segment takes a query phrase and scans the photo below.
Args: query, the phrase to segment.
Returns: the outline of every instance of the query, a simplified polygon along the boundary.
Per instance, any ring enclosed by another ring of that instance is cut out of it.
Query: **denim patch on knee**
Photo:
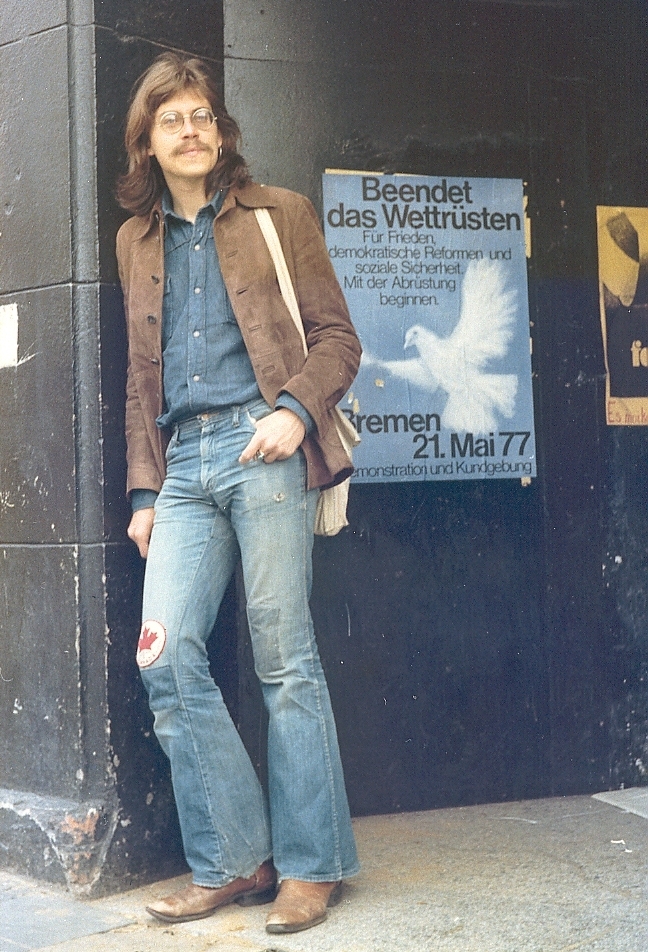
[[[252,606],[248,604],[247,611],[254,656],[255,668],[259,677],[263,679],[279,674],[283,670],[284,664],[279,636],[280,610],[274,607]]]
[[[159,658],[163,651],[166,643],[166,630],[162,624],[153,620],[148,620],[143,623],[138,643],[136,658],[137,663],[140,668],[145,668],[150,666]]]

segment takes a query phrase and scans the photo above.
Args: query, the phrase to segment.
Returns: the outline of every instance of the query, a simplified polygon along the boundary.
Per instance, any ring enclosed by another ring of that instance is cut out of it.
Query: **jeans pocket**
[[[176,427],[173,432],[166,449],[165,454],[166,461],[168,462],[172,454],[178,443],[179,435],[179,431],[177,427]]]
[[[251,426],[252,430],[256,429],[256,425],[258,421],[271,414],[273,410],[265,401],[261,400],[245,410],[245,418],[248,424]]]

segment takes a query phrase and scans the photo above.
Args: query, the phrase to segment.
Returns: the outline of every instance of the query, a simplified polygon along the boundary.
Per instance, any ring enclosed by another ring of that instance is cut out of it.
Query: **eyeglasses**
[[[183,115],[176,111],[169,111],[162,114],[157,120],[157,125],[165,134],[174,135],[180,132],[184,125],[185,119],[190,119],[193,126],[200,131],[207,131],[215,122],[216,118],[209,108],[201,107],[189,114]]]

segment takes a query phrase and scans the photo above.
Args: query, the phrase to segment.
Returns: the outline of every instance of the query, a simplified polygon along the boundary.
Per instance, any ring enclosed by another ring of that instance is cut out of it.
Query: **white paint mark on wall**
[[[0,305],[0,368],[13,367],[18,366],[18,310],[16,302],[10,304]]]

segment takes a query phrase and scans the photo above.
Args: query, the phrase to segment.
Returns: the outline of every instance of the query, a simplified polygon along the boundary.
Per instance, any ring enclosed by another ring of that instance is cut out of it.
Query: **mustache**
[[[200,142],[195,142],[183,146],[179,146],[173,151],[173,155],[181,155],[189,151],[201,151],[210,152],[212,151],[210,147]]]

